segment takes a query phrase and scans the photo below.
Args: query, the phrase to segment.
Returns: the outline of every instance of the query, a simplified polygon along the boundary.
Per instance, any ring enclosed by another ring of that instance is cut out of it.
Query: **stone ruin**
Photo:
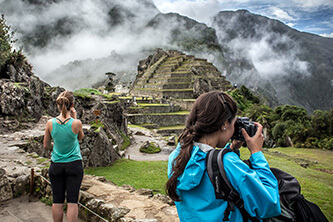
[[[49,118],[55,117],[59,112],[57,108],[56,101],[57,96],[66,89],[59,87],[53,87],[41,80],[33,73],[31,65],[25,60],[20,63],[13,62],[6,65],[0,72],[0,133],[11,132],[30,128],[44,117]],[[111,102],[102,96],[76,96],[76,104],[77,116],[85,126],[84,131],[86,135],[82,144],[82,153],[85,166],[104,166],[113,164],[115,160],[120,158],[122,152],[121,148],[127,136],[127,127],[126,120],[123,114],[123,107],[121,103]],[[49,151],[43,150],[43,133],[38,133],[41,135],[36,135],[26,141],[33,141],[22,145],[25,150],[29,152],[35,152],[44,157],[49,157]],[[98,119],[104,126],[98,130],[89,126],[96,120],[95,110],[99,112]]]
[[[146,59],[139,62],[138,73],[134,82],[130,90],[130,94],[134,96],[145,96],[162,98],[187,99],[195,99],[202,93],[214,90],[221,90],[225,91],[232,88],[232,86],[213,64],[204,59],[195,58],[194,56],[185,54],[181,52],[174,50],[163,51],[162,49],[158,49]]]
[[[202,93],[214,90],[226,91],[232,89],[232,86],[213,64],[204,59],[195,58],[194,56],[185,54],[181,52],[173,50],[164,51],[158,48],[154,53],[144,60],[140,61],[138,67],[138,73],[135,80],[130,89],[130,94],[136,99],[137,105],[127,108],[126,112],[126,116],[129,123],[151,129],[164,136],[177,135],[183,131],[186,119],[190,109],[196,98]],[[153,103],[151,105],[143,103]]]

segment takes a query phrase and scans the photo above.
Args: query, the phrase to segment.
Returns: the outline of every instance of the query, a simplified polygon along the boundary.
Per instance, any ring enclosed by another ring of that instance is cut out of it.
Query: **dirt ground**
[[[3,222],[52,222],[52,212],[51,207],[41,202],[38,198],[26,196],[23,196],[0,203],[0,221]],[[64,215],[64,219],[63,221],[67,222],[66,215]],[[83,222],[80,219],[79,222]]]

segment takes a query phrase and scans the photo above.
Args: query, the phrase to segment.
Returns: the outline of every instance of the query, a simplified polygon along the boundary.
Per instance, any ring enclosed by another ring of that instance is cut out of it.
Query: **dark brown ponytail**
[[[184,131],[180,136],[178,140],[181,145],[180,153],[174,160],[172,164],[172,174],[166,184],[166,192],[173,201],[181,201],[176,191],[178,177],[182,175],[187,164],[191,156],[194,141],[198,141],[203,136],[217,131],[225,121],[231,122],[236,115],[237,111],[237,105],[233,99],[227,94],[217,91],[211,91],[203,94],[198,98],[194,104],[186,121],[186,125]]]

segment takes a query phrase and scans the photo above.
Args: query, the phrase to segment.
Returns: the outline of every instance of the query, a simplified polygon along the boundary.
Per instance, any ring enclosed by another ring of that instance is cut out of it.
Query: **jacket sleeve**
[[[271,171],[267,162],[262,152],[258,152],[251,155],[250,159],[253,169],[251,169],[241,160],[237,154],[230,152],[225,155],[223,161],[227,177],[232,185],[239,193],[244,202],[244,206],[247,212],[253,217],[262,218],[266,218],[281,215],[278,186],[278,182]]]

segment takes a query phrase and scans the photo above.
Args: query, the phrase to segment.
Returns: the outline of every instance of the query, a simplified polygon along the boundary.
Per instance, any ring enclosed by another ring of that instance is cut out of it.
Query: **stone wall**
[[[157,115],[143,114],[128,114],[127,116],[129,124],[130,123],[135,123],[136,125],[147,124],[157,124],[160,126],[158,127],[165,126],[184,125],[187,115],[183,114],[179,114],[161,115],[155,114]]]
[[[101,128],[98,130],[90,128],[91,129],[84,129],[85,138],[80,143],[81,152],[83,160],[84,167],[96,167],[112,165],[116,160],[120,158],[120,154],[116,150],[117,145],[113,145],[112,140],[113,139],[109,139],[105,131]],[[44,136],[42,135],[28,138],[27,143],[17,145],[27,152],[32,153],[36,153],[40,156],[47,158],[51,158],[51,150],[47,150],[43,148],[43,140]]]

